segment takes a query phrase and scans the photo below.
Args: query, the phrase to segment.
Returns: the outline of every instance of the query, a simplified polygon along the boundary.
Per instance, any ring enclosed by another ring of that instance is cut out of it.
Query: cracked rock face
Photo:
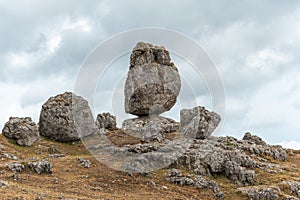
[[[221,118],[217,113],[211,112],[205,109],[205,107],[199,106],[197,107],[192,108],[194,109],[185,109],[181,110],[180,115],[180,130],[186,137],[191,138],[200,139],[204,139],[211,135],[211,134],[216,128],[220,122]]]
[[[142,116],[154,114],[160,114],[171,109],[176,102],[181,86],[181,80],[177,68],[171,62],[169,52],[163,47],[154,46],[151,44],[139,42],[133,50],[130,59],[130,66],[125,85],[125,112],[133,115]]]
[[[35,141],[39,140],[40,137],[36,123],[32,121],[33,120],[29,117],[22,118],[16,117],[10,117],[9,121],[5,123],[2,133],[8,138],[14,139],[18,145],[25,146],[32,146],[32,145]]]
[[[40,114],[40,118],[39,125],[40,134],[53,140],[63,142],[67,142],[79,140],[81,138],[91,134],[95,132],[95,126],[93,117],[89,106],[87,101],[81,97],[74,94],[70,92],[65,92],[64,94],[60,94],[54,97],[52,97],[42,106],[42,110]]]

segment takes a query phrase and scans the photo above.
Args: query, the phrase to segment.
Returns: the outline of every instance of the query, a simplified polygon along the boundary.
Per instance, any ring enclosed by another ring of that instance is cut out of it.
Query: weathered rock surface
[[[199,106],[197,107],[192,108],[194,109],[185,109],[181,110],[180,115],[180,130],[186,137],[200,139],[204,139],[211,135],[211,134],[216,128],[220,122],[221,118],[217,113],[211,112],[205,109],[205,107]]]
[[[7,182],[0,179],[0,188],[5,188],[9,187],[8,183]]]
[[[252,133],[247,132],[243,137],[243,140],[248,140],[246,141],[252,142],[257,145],[266,145],[266,142],[262,140],[263,139],[255,135],[250,134]]]
[[[139,116],[143,116],[153,114],[160,114],[171,109],[175,103],[181,87],[181,80],[177,69],[170,60],[169,52],[163,47],[158,47],[147,43],[139,42],[133,50],[130,59],[130,66],[125,85],[125,111],[128,113]]]
[[[252,200],[275,200],[279,199],[280,188],[278,187],[265,187],[263,188],[253,187],[251,188],[245,188],[239,189],[242,193],[247,194],[248,198]]]
[[[14,139],[18,145],[25,146],[31,146],[35,141],[39,140],[40,136],[39,135],[38,128],[35,122],[34,123],[30,117],[21,118],[17,117],[10,117],[8,122],[6,122],[2,131],[3,134],[8,138]]]
[[[160,142],[164,140],[166,132],[167,133],[169,133],[174,132],[179,130],[179,123],[171,119],[159,116],[146,116],[148,117],[143,117],[124,120],[122,126],[122,130],[126,133],[136,137],[141,138],[141,141],[145,142],[158,141]]]
[[[75,141],[81,138],[91,134],[95,132],[95,125],[93,117],[89,106],[87,101],[81,97],[74,94],[70,92],[65,92],[64,94],[60,94],[54,97],[52,97],[43,105],[41,110],[40,117],[39,126],[40,134],[53,140],[63,142]]]
[[[281,183],[284,185],[288,185],[290,190],[290,193],[296,195],[299,199],[300,197],[300,181],[291,181],[285,182],[285,181]]]
[[[218,184],[214,181],[210,180],[206,180],[204,177],[197,175],[189,174],[185,176],[184,177],[182,173],[180,170],[176,169],[172,169],[170,170],[169,170],[166,178],[164,179],[167,181],[171,183],[180,184],[178,185],[184,186],[182,185],[196,186],[200,189],[204,189],[205,188],[213,190],[213,192],[217,194],[216,196],[220,199],[223,199],[224,197],[224,193],[220,191]]]
[[[91,166],[91,162],[89,160],[82,158],[78,158],[79,161],[81,165],[85,168],[90,168]]]
[[[22,163],[17,163],[13,162],[15,163],[9,163],[6,165],[8,169],[16,173],[20,173],[25,167]]]
[[[28,165],[29,169],[30,169],[36,173],[39,174],[51,174],[53,173],[52,168],[52,164],[50,162],[42,160],[42,161],[33,162],[29,162]]]
[[[116,129],[117,128],[116,117],[112,115],[109,113],[101,113],[103,114],[98,114],[97,117],[96,121],[96,125],[99,129],[104,128],[110,130]]]

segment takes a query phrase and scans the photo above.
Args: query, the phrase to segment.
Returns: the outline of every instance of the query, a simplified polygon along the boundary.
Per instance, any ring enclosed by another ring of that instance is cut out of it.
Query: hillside
[[[18,146],[15,142],[0,135],[1,152],[0,173],[1,185],[1,199],[215,199],[213,191],[208,189],[200,189],[195,186],[181,186],[176,184],[170,183],[165,180],[168,169],[163,169],[146,174],[131,174],[114,170],[102,164],[89,154],[82,142],[63,143],[55,142],[42,138],[31,147]],[[283,184],[283,181],[300,181],[300,151],[288,150],[288,160],[283,162],[276,160],[269,156],[257,157],[260,159],[264,159],[269,163],[274,165],[273,169],[265,169],[255,168],[256,176],[256,183],[252,186],[240,186],[233,181],[226,178],[224,174],[210,177],[213,180],[217,182],[220,188],[225,193],[225,199],[249,199],[248,195],[240,192],[252,187],[265,188],[280,187],[279,199],[294,199],[286,197],[292,195],[296,199],[297,193],[291,193],[291,187],[287,184]],[[36,174],[28,168],[27,163],[35,159],[39,160],[44,159],[49,160],[53,166],[53,174]],[[12,162],[24,163],[25,169],[17,175],[5,166]],[[89,169],[82,166],[78,158],[88,159],[91,163]],[[114,142],[122,142],[127,139],[115,133],[113,137]],[[11,154],[19,158],[16,160],[10,158],[8,154]],[[190,173],[187,169],[181,167],[183,173]],[[7,182],[7,187],[3,185]]]

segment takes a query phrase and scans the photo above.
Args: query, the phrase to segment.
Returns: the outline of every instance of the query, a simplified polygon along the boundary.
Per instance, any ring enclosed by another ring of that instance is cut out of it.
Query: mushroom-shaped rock
[[[47,100],[42,107],[41,111],[40,116],[39,126],[40,134],[53,140],[63,142],[67,142],[79,140],[79,139],[94,133],[96,129],[92,113],[87,101],[81,97],[74,94],[70,92],[65,92],[64,94],[60,94]]]
[[[154,46],[148,43],[139,42],[133,50],[131,55],[130,62],[131,65],[127,77],[125,85],[125,111],[128,113],[139,116],[144,116],[154,114],[160,114],[171,109],[176,102],[181,86],[181,80],[177,69],[173,63],[171,63],[169,52],[163,47]]]
[[[198,139],[204,139],[211,135],[211,134],[216,128],[220,122],[221,121],[221,117],[217,113],[206,110],[205,107],[199,106],[197,107],[192,108],[194,109],[185,109],[181,110],[180,115],[180,132],[183,133],[186,137]]]
[[[7,138],[14,139],[18,145],[25,146],[32,146],[32,144],[40,138],[37,125],[32,120],[30,117],[21,118],[17,117],[10,117],[8,122],[6,122],[2,131],[2,132]]]

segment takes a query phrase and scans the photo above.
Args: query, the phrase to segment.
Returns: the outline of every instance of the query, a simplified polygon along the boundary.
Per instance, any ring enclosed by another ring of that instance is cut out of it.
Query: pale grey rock
[[[148,117],[143,117],[131,119],[126,119],[128,120],[123,121],[122,128],[123,131],[128,134],[141,139],[141,141],[145,142],[158,141],[160,142],[164,140],[166,132],[167,133],[169,133],[174,132],[179,130],[179,123],[171,119],[159,116],[146,116]]]
[[[28,165],[29,169],[30,169],[36,173],[39,174],[51,174],[53,173],[52,168],[52,164],[50,162],[43,160],[41,161],[33,162],[29,162]]]
[[[103,114],[98,114],[96,120],[96,126],[100,129],[104,128],[109,130],[113,130],[117,128],[116,117],[112,115],[109,113],[101,113]]]
[[[253,188],[248,191],[248,197],[252,200],[277,200],[279,198],[278,195],[278,191],[277,191],[272,188],[265,188],[261,189]]]
[[[6,165],[8,169],[16,173],[19,173],[23,171],[21,170],[25,169],[25,166],[21,163],[17,163],[13,162],[15,163],[9,163]]]
[[[192,108],[194,109],[185,109],[181,110],[180,115],[180,132],[184,134],[186,137],[200,139],[204,139],[211,135],[212,133],[216,128],[220,122],[221,118],[217,113],[211,112],[205,109],[205,107],[199,106],[197,107]]]
[[[168,51],[162,47],[157,47],[150,44],[140,42],[133,50],[130,61],[131,65],[127,77],[125,85],[125,112],[133,115],[142,116],[154,114],[160,114],[171,109],[176,102],[181,86],[181,80],[177,69],[172,62],[171,64]]]
[[[287,182],[283,182],[282,184],[286,185],[287,184],[289,185],[290,189],[290,193],[296,195],[299,199],[300,197],[300,181],[291,181]]]
[[[7,182],[0,179],[0,188],[8,188],[9,186]]]
[[[15,160],[19,160],[20,158],[10,153],[5,152],[1,154],[3,155],[3,156],[8,159]]]
[[[87,101],[81,97],[74,94],[70,92],[65,92],[64,94],[60,94],[47,100],[42,107],[41,111],[40,116],[39,126],[40,134],[53,140],[63,142],[67,142],[79,140],[79,139],[94,133],[96,128],[92,114],[89,106]]]
[[[22,118],[16,117],[10,117],[8,122],[6,122],[2,131],[3,134],[8,138],[14,139],[18,145],[25,146],[32,146],[33,143],[37,141],[40,137],[36,123],[32,121],[33,120],[29,117]]]
[[[253,143],[257,145],[266,145],[266,142],[262,140],[263,139],[255,135],[250,134],[252,133],[247,132],[243,137],[243,140],[245,140]]]
[[[130,59],[130,65],[133,66],[138,65],[149,64],[155,62],[165,65],[171,65],[171,59],[168,51],[163,47],[155,46],[149,43],[139,42],[134,48],[132,51],[132,53]]]
[[[189,174],[185,176],[184,176],[180,170],[176,169],[170,169],[169,171],[168,169],[167,177],[164,179],[168,182],[177,184],[182,186],[186,185],[195,186],[199,188],[200,189],[205,189],[207,188],[212,190],[220,199],[224,198],[224,193],[220,191],[218,184],[215,181],[209,180],[201,176],[197,175]],[[223,195],[220,194],[223,193]]]
[[[78,160],[79,160],[81,165],[85,168],[90,168],[91,166],[91,162],[89,160],[82,158],[78,158]]]

